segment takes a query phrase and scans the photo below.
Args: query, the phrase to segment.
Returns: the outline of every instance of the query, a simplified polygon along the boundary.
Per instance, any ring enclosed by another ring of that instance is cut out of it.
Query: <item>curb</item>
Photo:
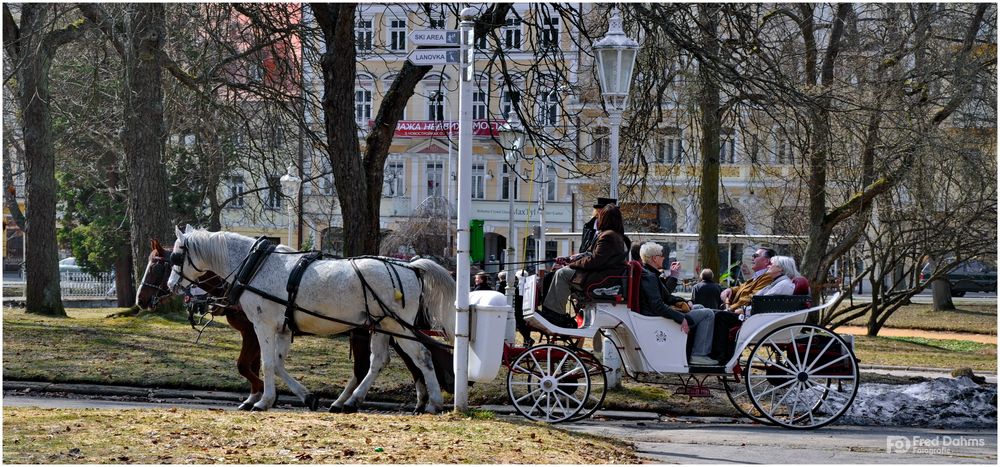
[[[246,396],[231,392],[217,391],[146,388],[91,384],[74,384],[22,381],[3,381],[3,391],[19,391],[29,394],[34,392],[45,393],[68,393],[82,395],[120,397],[134,397],[147,399],[151,401],[184,400],[193,402],[210,403],[239,404]],[[610,410],[599,410],[593,416],[617,420],[659,420],[660,414],[653,412],[637,412]],[[363,408],[399,412],[411,412],[413,403],[404,403],[364,401]],[[518,415],[513,406],[487,404],[473,408],[491,411],[499,415]],[[296,407],[304,407],[303,403],[294,395],[280,393],[274,405],[286,405]],[[325,412],[332,399],[322,399],[319,411]],[[453,404],[445,404],[444,410],[449,411],[453,410]]]

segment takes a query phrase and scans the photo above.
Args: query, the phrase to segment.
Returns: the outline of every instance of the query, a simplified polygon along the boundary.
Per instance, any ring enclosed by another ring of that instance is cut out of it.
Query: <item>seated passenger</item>
[[[565,312],[571,284],[585,291],[587,286],[600,282],[610,276],[622,275],[625,268],[628,254],[620,210],[613,204],[608,204],[598,214],[597,226],[599,232],[588,256],[582,257],[553,273],[553,280],[543,302],[543,313],[546,317],[563,315],[567,319],[572,320]]]
[[[795,288],[794,279],[800,276],[793,258],[786,256],[776,256],[771,258],[771,262],[766,271],[766,275],[773,277],[771,283],[766,286],[753,295],[793,295]]]
[[[723,291],[721,295],[721,299],[727,310],[736,311],[749,304],[752,296],[758,291],[769,284],[773,278],[765,273],[770,264],[772,258],[777,255],[773,249],[761,247],[757,249],[752,256],[752,269],[754,272],[752,279],[736,287],[728,288]]]
[[[677,307],[667,304],[672,303],[678,306],[682,303],[690,310],[688,303],[671,295],[659,279],[660,271],[663,265],[664,259],[662,246],[653,242],[647,242],[641,246],[640,253],[644,266],[641,287],[641,298],[640,313],[649,316],[658,316],[673,320],[682,325],[683,332],[688,333],[690,328],[694,329],[692,357],[689,362],[693,365],[705,366],[718,365],[718,361],[707,357],[712,349],[712,338],[714,327],[714,311],[706,308],[694,309],[686,313],[679,311]]]

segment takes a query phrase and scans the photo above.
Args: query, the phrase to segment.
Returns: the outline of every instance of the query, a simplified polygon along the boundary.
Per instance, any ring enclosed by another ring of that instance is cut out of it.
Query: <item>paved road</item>
[[[761,463],[776,464],[885,463],[901,464],[916,463],[997,463],[997,434],[995,430],[938,430],[918,428],[894,428],[843,426],[828,427],[815,431],[797,431],[751,424],[733,423],[728,418],[720,419],[692,417],[662,418],[647,413],[621,414],[609,413],[610,419],[597,419],[559,425],[562,429],[626,440],[636,444],[637,454],[659,463]],[[101,408],[132,409],[145,408],[234,409],[234,403],[209,400],[198,402],[186,399],[168,399],[159,403],[70,398],[56,398],[24,396],[9,392],[2,398],[5,407],[27,406],[53,408]],[[937,440],[940,446],[946,437],[965,440],[962,447],[938,447],[947,451],[939,453],[887,453],[888,436]],[[515,415],[500,415],[501,419],[524,420]],[[283,408],[278,410],[304,410]],[[614,419],[620,416],[631,419]]]
[[[664,421],[634,421],[590,420],[559,426],[573,431],[629,440],[635,443],[638,455],[650,458],[659,463],[691,463],[839,464],[854,463],[880,464],[947,463],[997,463],[997,430],[942,430],[915,428],[841,426],[827,427],[814,431],[797,431],[759,425],[712,422],[706,423],[692,419],[672,419]],[[906,445],[902,437],[911,442],[908,452],[887,452],[887,443],[892,442],[894,447]],[[915,449],[929,452],[914,452],[914,436],[919,437],[916,444],[927,443]],[[953,446],[957,440],[965,446]]]

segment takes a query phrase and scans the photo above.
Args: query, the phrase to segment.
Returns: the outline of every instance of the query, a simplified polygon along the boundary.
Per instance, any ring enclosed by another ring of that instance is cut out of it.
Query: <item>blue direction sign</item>
[[[461,50],[457,48],[452,49],[418,49],[413,51],[408,55],[407,60],[417,66],[432,65],[461,64]]]
[[[409,39],[412,44],[419,46],[455,46],[460,45],[460,35],[458,30],[432,29],[434,30],[415,30],[409,33]]]

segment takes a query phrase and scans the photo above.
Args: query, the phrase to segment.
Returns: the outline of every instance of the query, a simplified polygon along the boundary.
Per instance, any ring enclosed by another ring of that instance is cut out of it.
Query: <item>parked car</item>
[[[77,264],[75,257],[69,257],[59,261],[59,273],[77,273],[82,272],[82,268]]]
[[[962,262],[943,277],[951,284],[951,295],[955,297],[962,297],[968,292],[997,292],[997,271],[992,267],[981,261],[973,259]],[[925,281],[931,274],[932,270],[930,262],[921,270],[920,281]]]

